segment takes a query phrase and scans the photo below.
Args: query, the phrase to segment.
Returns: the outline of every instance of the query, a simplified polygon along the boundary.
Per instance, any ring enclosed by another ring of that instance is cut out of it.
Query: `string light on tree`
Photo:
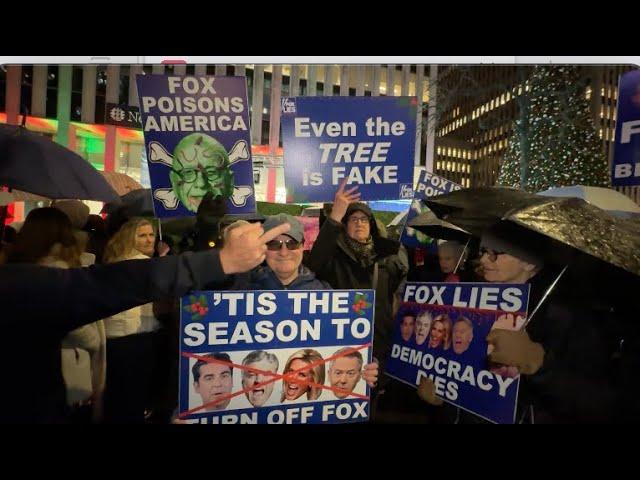
[[[515,123],[503,160],[497,184],[521,188],[533,192],[555,187],[579,184],[597,186],[609,186],[608,166],[600,147],[600,143],[584,93],[585,85],[580,84],[577,67],[572,66],[542,66],[536,68],[529,83],[528,102]]]

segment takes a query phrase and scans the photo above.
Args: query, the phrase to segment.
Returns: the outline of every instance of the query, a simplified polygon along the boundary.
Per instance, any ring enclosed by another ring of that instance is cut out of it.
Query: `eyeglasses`
[[[285,245],[288,250],[297,250],[302,246],[303,242],[300,242],[294,239],[288,239],[286,240],[272,240],[266,243],[267,249],[271,251],[277,251],[281,250],[282,246]]]
[[[220,169],[215,167],[203,167],[201,166],[196,169],[188,168],[180,170],[171,169],[178,174],[185,183],[193,183],[196,181],[198,173],[200,173],[208,183],[212,183],[213,180],[220,176]]]
[[[360,223],[367,224],[370,222],[369,217],[363,216],[351,216],[348,220],[349,223],[354,223],[352,224]]]
[[[482,247],[481,247],[479,251],[481,257],[486,254],[488,258],[491,262],[495,262],[496,261],[498,256],[506,253],[507,252],[502,252]]]

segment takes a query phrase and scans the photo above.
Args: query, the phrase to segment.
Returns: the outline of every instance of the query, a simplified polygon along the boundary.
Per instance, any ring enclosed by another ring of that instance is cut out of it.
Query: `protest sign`
[[[317,202],[333,200],[336,190],[344,177],[349,185],[358,185],[362,200],[413,199],[413,173],[416,127],[417,97],[291,97],[282,99],[282,127],[286,184],[288,201],[299,202]]]
[[[203,197],[208,193],[226,199],[227,213],[234,214],[255,212],[255,202],[246,81],[244,77],[149,75],[137,75],[137,83],[142,121],[155,213],[158,218],[195,215]]]
[[[401,305],[397,313],[391,354],[386,364],[387,375],[417,388],[422,377],[429,377],[434,381],[436,395],[450,403],[495,423],[514,423],[520,374],[512,367],[488,364],[486,336],[492,328],[519,329],[524,325],[527,313],[529,286],[517,284],[459,283],[422,283],[408,282],[404,288]]]
[[[369,413],[369,389],[361,375],[363,366],[371,362],[374,306],[374,291],[335,290],[315,291],[262,291],[196,292],[182,299],[180,378],[180,410],[179,417],[193,423],[334,423],[367,421]]]

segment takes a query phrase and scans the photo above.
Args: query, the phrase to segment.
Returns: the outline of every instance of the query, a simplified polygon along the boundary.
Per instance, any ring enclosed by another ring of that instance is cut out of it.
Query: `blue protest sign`
[[[612,165],[612,186],[625,186],[640,185],[640,70],[635,70],[621,75],[619,82],[614,154]]]
[[[414,248],[431,246],[435,247],[433,239],[413,228],[405,226],[414,218],[425,211],[427,207],[421,201],[422,199],[447,193],[463,188],[462,186],[432,173],[425,171],[421,171],[419,179],[414,190],[414,199],[409,210],[402,235],[400,240],[405,246]]]
[[[363,366],[371,362],[375,292],[371,290],[316,290],[312,291],[267,291],[197,292],[182,298],[179,416],[192,423],[338,423],[367,421],[369,413],[369,388],[362,377]]]
[[[227,211],[231,214],[255,212],[255,202],[246,81],[244,77],[187,76],[157,75],[137,75],[137,83],[144,136],[156,217],[186,216],[195,215],[202,199],[210,191],[214,197],[221,196],[227,200]]]
[[[358,185],[362,200],[413,199],[413,173],[416,127],[417,97],[290,97],[282,99],[282,128],[287,200],[295,202],[317,202],[333,200],[336,191],[343,178],[347,178],[347,185]]]
[[[437,395],[445,401],[495,423],[514,423],[519,383],[519,374],[513,366],[488,366],[486,337],[491,329],[498,328],[517,330],[523,326],[527,315],[529,286],[517,284],[461,283],[422,283],[408,282],[404,290],[401,304],[397,314],[391,355],[386,365],[388,375],[407,384],[417,387],[424,376],[433,379]]]

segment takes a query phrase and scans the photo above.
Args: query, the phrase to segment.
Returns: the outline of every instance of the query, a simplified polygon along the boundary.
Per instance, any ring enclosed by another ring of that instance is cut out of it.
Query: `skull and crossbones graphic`
[[[246,205],[247,199],[253,194],[253,187],[246,185],[239,186],[234,184],[234,173],[230,167],[235,163],[250,159],[249,149],[245,140],[238,140],[228,153],[218,141],[208,135],[200,133],[195,133],[183,137],[175,148],[172,155],[157,140],[149,143],[149,162],[165,164],[171,169],[169,176],[173,188],[159,188],[154,190],[153,196],[162,203],[167,210],[176,210],[180,201],[190,212],[196,212],[203,198],[210,191],[214,197],[219,196],[230,199],[234,206],[239,207]]]

